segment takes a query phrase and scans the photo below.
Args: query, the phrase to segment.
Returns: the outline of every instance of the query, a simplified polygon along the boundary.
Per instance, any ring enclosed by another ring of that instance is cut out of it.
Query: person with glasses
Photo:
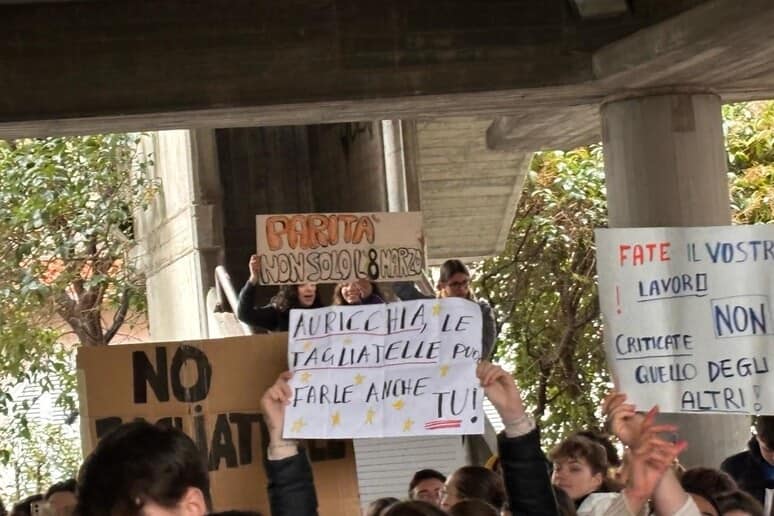
[[[456,259],[445,260],[441,267],[439,279],[436,285],[437,298],[448,298],[455,297],[467,299],[478,304],[482,313],[482,360],[489,360],[493,353],[497,332],[495,320],[491,306],[485,301],[475,299],[471,289],[471,275],[464,263]],[[393,290],[399,299],[403,301],[433,298],[421,293],[412,282],[395,282],[393,286]]]

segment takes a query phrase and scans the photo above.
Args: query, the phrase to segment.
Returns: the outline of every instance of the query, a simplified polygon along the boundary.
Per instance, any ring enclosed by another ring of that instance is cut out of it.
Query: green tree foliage
[[[82,461],[79,440],[67,428],[56,424],[29,423],[30,435],[25,436],[6,428],[0,429],[0,439],[8,443],[10,452],[7,461],[12,478],[9,478],[7,483],[0,485],[0,493],[4,500],[19,500],[31,494],[43,492],[55,482],[75,477]]]
[[[729,162],[731,197],[735,223],[743,224],[766,223],[774,220],[774,102],[737,103],[724,106],[724,114]]]
[[[596,281],[596,270],[593,228],[607,225],[602,146],[595,145],[566,152],[542,152],[534,156],[504,252],[479,264],[475,286],[477,294],[490,302],[496,309],[501,327],[498,355],[500,360],[513,366],[517,380],[524,390],[529,405],[541,421],[545,442],[550,445],[576,429],[600,427],[598,404],[609,386],[609,375],[604,358]],[[729,183],[735,223],[761,223],[774,221],[774,101],[724,106],[724,113],[729,161]]]
[[[20,438],[33,439],[25,414],[30,402],[16,403],[10,393],[17,384],[38,384],[45,393],[58,384],[64,389],[61,403],[73,409],[74,378],[72,347],[60,344],[63,334],[74,334],[77,342],[83,345],[106,345],[114,338],[129,314],[142,311],[145,302],[143,277],[129,257],[134,244],[133,214],[151,201],[160,186],[145,173],[150,161],[138,156],[138,135],[115,134],[91,136],[0,141],[0,278],[0,415],[7,418],[3,426],[17,431]],[[6,463],[12,459],[11,439],[1,439],[0,458]]]
[[[516,212],[516,216],[503,253],[482,263],[476,284],[477,292],[496,307],[501,321],[499,355],[501,359],[515,366],[517,378],[542,425],[547,441],[555,441],[570,430],[596,424],[595,409],[607,381],[600,331],[599,308],[595,285],[596,269],[593,229],[606,224],[606,204],[601,146],[590,146],[566,152],[543,152],[535,155]]]

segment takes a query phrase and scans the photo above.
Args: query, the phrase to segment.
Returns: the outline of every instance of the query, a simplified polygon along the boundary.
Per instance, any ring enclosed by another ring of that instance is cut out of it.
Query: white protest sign
[[[285,438],[327,438],[462,434],[479,434],[483,432],[483,393],[475,374],[476,364],[481,354],[482,317],[478,304],[459,298],[398,303],[351,306],[334,306],[313,310],[292,310],[290,318],[288,353],[289,365],[294,374],[291,384],[294,392],[292,402],[286,409],[284,432]]]
[[[391,281],[417,279],[421,276],[425,264],[421,213],[417,212],[383,213],[326,213],[263,215],[256,216],[257,247],[261,265],[259,277],[261,284],[287,284],[335,282],[358,279],[367,279],[371,281]]]
[[[658,404],[663,412],[699,412],[757,414],[774,414],[774,323],[772,305],[774,294],[774,225],[688,228],[601,229],[596,231],[600,302],[604,318],[607,357],[620,386],[642,410]]]

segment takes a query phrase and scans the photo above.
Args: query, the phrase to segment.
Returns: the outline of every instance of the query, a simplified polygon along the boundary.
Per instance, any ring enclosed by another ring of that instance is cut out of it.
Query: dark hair
[[[463,466],[455,471],[450,478],[450,481],[457,492],[459,500],[472,499],[479,499],[487,502],[493,506],[498,510],[501,510],[507,499],[504,485],[502,477],[491,470],[481,466]]]
[[[291,285],[281,285],[277,293],[271,298],[271,304],[280,312],[286,312],[291,309],[300,308],[319,308],[323,306],[317,291],[315,293],[315,297],[311,306],[307,307],[302,307],[299,300],[298,291],[300,284],[295,284]]]
[[[76,480],[71,478],[61,482],[55,483],[49,487],[44,496],[47,501],[53,494],[61,492],[68,492],[75,493],[77,484]]]
[[[181,431],[174,428],[156,426],[143,421],[136,421],[118,426],[101,439],[80,470],[78,481],[78,506],[75,512],[80,516],[109,516],[117,512],[126,515],[137,514],[145,502],[150,501],[168,508],[174,507],[181,499],[189,487],[201,489],[207,508],[211,507],[208,471],[202,455],[192,440]]]
[[[567,493],[562,489],[552,484],[553,493],[555,498],[559,516],[577,516],[577,513],[575,505],[573,501]]]
[[[208,516],[262,516],[262,513],[256,511],[248,510],[228,510],[224,511],[214,512],[208,514]]]
[[[717,503],[720,510],[720,514],[724,514],[731,511],[736,510],[745,512],[753,516],[764,516],[764,509],[760,502],[749,494],[740,490],[736,490],[728,493],[723,494],[717,497]]]
[[[695,467],[686,470],[682,475],[680,479],[681,484],[687,492],[694,493],[704,496],[703,493],[711,493],[713,497],[722,494],[734,491],[738,489],[736,482],[730,475],[720,470],[706,467]]]
[[[31,504],[35,502],[42,501],[44,498],[42,494],[35,494],[30,496],[29,496],[14,504],[10,512],[10,516],[31,516]]]
[[[607,477],[607,471],[608,465],[607,458],[607,454],[604,447],[595,441],[586,437],[577,434],[569,437],[554,447],[548,454],[549,459],[553,462],[563,459],[582,459],[587,462],[593,474],[601,474],[603,479]]]
[[[436,479],[442,482],[445,482],[447,477],[437,470],[427,468],[429,469],[423,469],[415,472],[409,484],[409,496],[414,488],[421,482],[428,479]]]
[[[470,277],[470,272],[462,261],[455,259],[447,260],[441,265],[439,279],[439,284],[448,282],[453,275],[460,273],[464,274]]]
[[[343,287],[352,281],[345,281],[337,284],[334,289],[333,297],[332,301],[332,305],[349,305],[342,293]],[[377,283],[369,281],[371,286],[372,290],[371,296],[375,296],[383,300],[384,296],[379,287]]]
[[[382,497],[384,498],[379,498],[369,503],[365,512],[365,516],[380,516],[383,511],[388,507],[396,503],[400,502],[400,500],[394,497]]]
[[[622,465],[622,461],[615,446],[611,441],[608,435],[597,430],[591,429],[577,432],[575,435],[587,438],[600,445],[605,449],[608,466],[617,468]]]
[[[774,416],[758,416],[755,421],[754,428],[759,439],[768,447],[774,447]]]
[[[478,499],[470,499],[461,501],[451,507],[448,513],[451,516],[499,516],[499,511],[494,507],[485,501]]]
[[[439,508],[427,502],[414,500],[410,501],[399,502],[390,506],[383,512],[381,516],[447,516],[445,512]]]

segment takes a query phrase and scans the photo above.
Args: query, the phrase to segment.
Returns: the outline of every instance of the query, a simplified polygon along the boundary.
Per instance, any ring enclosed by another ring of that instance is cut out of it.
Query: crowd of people
[[[748,450],[727,459],[720,470],[706,467],[683,469],[677,459],[688,443],[664,438],[677,430],[674,426],[657,423],[657,407],[645,413],[635,411],[624,393],[612,392],[601,408],[606,417],[608,435],[595,431],[583,431],[572,434],[546,453],[542,450],[538,426],[525,410],[522,396],[511,374],[496,365],[484,360],[478,364],[476,374],[485,393],[506,425],[497,440],[498,456],[488,467],[464,465],[447,475],[431,469],[418,470],[407,483],[406,499],[386,498],[371,501],[363,512],[367,516],[501,516],[505,515],[596,516],[640,515],[675,516],[771,516],[774,482],[774,416],[757,417]],[[212,513],[208,467],[192,439],[178,429],[137,421],[122,425],[103,437],[82,466],[77,479],[55,484],[46,492],[15,503],[9,516],[201,516]],[[291,398],[291,372],[284,372],[262,396],[261,403],[269,437],[264,462],[268,483],[266,487],[272,516],[314,516],[319,512],[312,466],[301,442],[282,439],[285,410]],[[255,512],[227,511],[228,516],[260,516]],[[624,447],[620,458],[613,437]]]
[[[774,416],[757,417],[748,450],[728,458],[719,469],[704,467],[683,469],[677,459],[688,443],[667,438],[679,429],[658,422],[656,406],[646,413],[636,411],[623,392],[611,392],[600,408],[606,419],[606,430],[580,429],[546,452],[542,449],[539,428],[525,409],[521,393],[511,374],[489,361],[496,333],[490,306],[480,302],[484,322],[482,347],[484,359],[478,363],[476,373],[481,386],[505,425],[497,440],[498,455],[485,466],[463,465],[449,473],[423,468],[407,480],[406,499],[385,498],[369,501],[363,513],[367,516],[576,516],[774,516]],[[11,508],[10,516],[201,516],[212,513],[208,467],[192,439],[178,429],[138,421],[123,424],[103,437],[81,467],[78,479],[55,484],[45,493],[20,501]],[[285,409],[292,399],[291,372],[284,372],[262,396],[261,403],[268,439],[264,462],[268,482],[266,488],[272,516],[314,516],[319,512],[312,466],[301,442],[282,438]],[[238,317],[247,323],[272,331],[287,330],[290,309],[323,307],[315,285],[282,286],[269,305],[257,308],[253,303],[260,263],[255,255],[250,260],[250,278],[240,294]],[[473,300],[470,290],[470,273],[461,261],[449,260],[442,265],[437,297],[459,297]],[[361,280],[337,284],[331,304],[346,305],[384,303],[384,298],[376,283]],[[394,285],[395,295],[404,300],[423,297],[411,283]],[[229,511],[228,516],[260,516],[255,512]],[[0,516],[6,515],[0,502]]]

